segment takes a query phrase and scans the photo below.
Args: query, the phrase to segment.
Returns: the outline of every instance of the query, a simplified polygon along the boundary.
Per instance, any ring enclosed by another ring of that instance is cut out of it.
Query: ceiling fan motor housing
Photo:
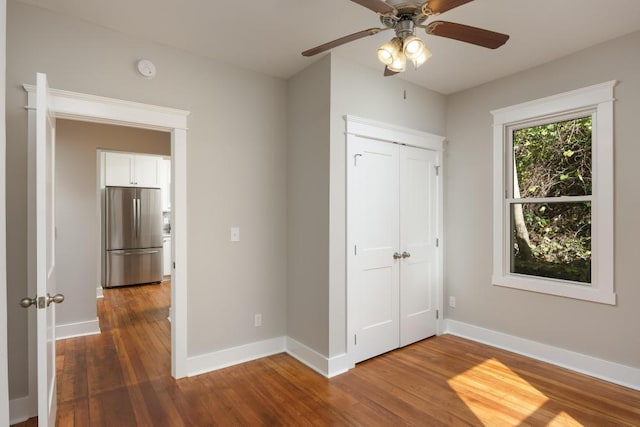
[[[398,22],[395,26],[394,30],[395,30],[397,36],[402,39],[406,38],[406,37],[414,34],[414,21],[407,19],[403,19]]]
[[[429,16],[423,12],[423,8],[420,2],[401,0],[388,0],[387,3],[395,8],[397,12],[393,13],[380,14],[380,20],[383,25],[389,28],[393,28],[399,37],[403,37],[413,33],[414,26],[422,24]]]

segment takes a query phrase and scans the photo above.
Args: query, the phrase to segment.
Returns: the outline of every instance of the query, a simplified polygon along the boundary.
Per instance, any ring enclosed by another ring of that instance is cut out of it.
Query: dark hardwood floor
[[[98,302],[102,335],[58,341],[58,426],[212,426],[315,425],[393,426],[402,425],[429,426],[580,426],[640,426],[640,392],[628,389],[511,353],[449,335],[432,338],[359,364],[355,369],[332,379],[326,379],[284,353],[175,382],[170,376],[170,346],[168,314],[170,284],[105,290],[105,299]],[[35,425],[34,419],[21,425]]]

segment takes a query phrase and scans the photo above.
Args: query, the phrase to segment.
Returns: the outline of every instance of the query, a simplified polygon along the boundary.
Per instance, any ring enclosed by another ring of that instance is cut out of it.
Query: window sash
[[[555,115],[523,121],[516,124],[509,125],[506,129],[506,145],[505,149],[506,155],[506,160],[505,168],[509,180],[506,186],[506,199],[515,199],[514,195],[515,191],[514,187],[515,179],[515,162],[513,134],[516,131],[538,126],[544,126],[554,123],[572,120],[590,116],[592,124],[592,148],[591,152],[592,160],[592,165],[596,160],[594,155],[596,142],[596,137],[597,111],[594,107],[576,110],[563,114]],[[596,170],[595,165],[592,168],[592,182],[591,195],[594,194],[594,183],[597,177],[595,175]],[[573,196],[564,196],[568,198]]]
[[[586,202],[593,202],[595,198],[592,194],[588,196],[573,196],[551,197],[541,197],[537,198],[533,197],[521,198],[509,198],[505,199],[505,204],[530,203],[563,203]]]
[[[534,204],[548,203],[539,199],[530,199],[534,202],[519,202],[517,200],[505,203],[505,217],[508,218],[505,231],[505,238],[509,241],[504,247],[506,274],[514,276],[532,278],[540,280],[550,280],[555,282],[586,287],[592,286],[594,269],[596,265],[594,261],[593,251],[594,247],[593,216],[594,207],[592,202],[591,211],[592,222],[591,229],[591,251],[590,264],[591,282],[581,281],[577,281],[538,275],[534,275],[519,273],[512,271],[514,266],[515,258],[513,251],[515,241],[513,233],[513,217],[511,209],[513,205],[527,203],[536,203]],[[585,198],[583,197],[572,197],[570,201],[566,202],[561,202],[557,200],[561,198],[545,198],[554,201],[549,203],[581,203],[590,202],[590,200],[585,200],[577,201],[576,198]]]

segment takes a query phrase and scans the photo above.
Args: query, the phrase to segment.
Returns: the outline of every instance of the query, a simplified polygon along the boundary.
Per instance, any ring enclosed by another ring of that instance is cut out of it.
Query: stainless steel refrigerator
[[[158,282],[162,281],[163,275],[163,256],[161,190],[156,188],[112,187],[105,187],[105,264],[104,287],[111,287]]]

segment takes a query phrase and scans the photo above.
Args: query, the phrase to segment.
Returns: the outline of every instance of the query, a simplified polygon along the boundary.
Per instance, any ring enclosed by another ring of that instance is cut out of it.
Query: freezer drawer
[[[146,283],[161,282],[163,278],[163,258],[162,247],[156,248],[133,250],[123,250],[107,251],[106,256],[106,268],[105,287],[112,287]]]

